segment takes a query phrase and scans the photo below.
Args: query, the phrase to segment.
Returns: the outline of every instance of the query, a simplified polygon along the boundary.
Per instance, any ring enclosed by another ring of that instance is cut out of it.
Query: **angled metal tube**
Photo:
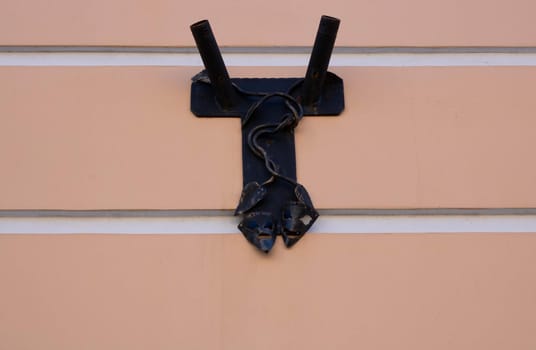
[[[225,109],[229,109],[233,107],[236,101],[236,94],[233,87],[219,48],[214,36],[208,20],[202,20],[191,25],[190,27],[197,47],[214,90],[218,103]]]
[[[321,19],[315,40],[302,90],[302,105],[312,107],[317,103],[321,95],[330,59],[332,53],[340,22],[337,18],[323,15]]]

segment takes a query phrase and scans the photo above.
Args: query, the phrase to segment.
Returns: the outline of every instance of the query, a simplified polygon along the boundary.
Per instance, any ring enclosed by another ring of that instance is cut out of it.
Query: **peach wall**
[[[306,236],[295,249],[287,250],[280,244],[268,256],[257,253],[240,235],[120,236],[107,235],[47,236],[0,235],[0,344],[2,349],[233,349],[446,349],[504,349],[531,350],[536,348],[536,263],[536,234],[468,234],[354,235],[314,234]]]
[[[0,107],[3,123],[0,133],[0,156],[4,167],[0,184],[0,209],[229,209],[235,206],[241,191],[241,140],[239,119],[196,118],[189,111],[189,79],[200,69],[188,67],[1,67]],[[536,67],[370,67],[338,68],[333,70],[345,79],[346,109],[341,117],[306,117],[296,131],[298,178],[308,188],[318,208],[536,207],[536,166],[533,160],[536,100],[532,97],[536,87]],[[230,70],[234,76],[302,76],[303,68],[266,68],[244,67]]]
[[[372,1],[358,0],[353,1],[341,0],[327,1],[289,0],[265,1],[255,0],[219,1],[215,0],[190,2],[167,0],[147,0],[139,1],[117,0],[32,0],[28,1],[4,0],[0,17],[0,43],[6,45],[118,45],[195,46],[187,27],[199,19],[208,18],[212,22],[220,44],[236,46],[270,46],[311,45],[321,13],[342,18],[342,27],[337,43],[343,46],[534,46],[536,42],[536,27],[532,16],[536,11],[536,3],[531,0],[492,1],[480,0],[451,1],[437,0]]]
[[[514,233],[511,226],[505,233],[377,234],[309,234],[289,251],[279,243],[268,256],[260,254],[238,234],[176,235],[81,234],[64,235],[0,234],[0,350],[7,349],[261,349],[536,350],[536,233]],[[197,119],[189,111],[189,83],[200,67],[56,67],[0,66],[0,217],[5,210],[92,209],[229,209],[235,207],[241,188],[240,124],[238,119]],[[523,58],[533,66],[494,67],[335,67],[345,84],[346,110],[340,118],[306,118],[296,131],[298,178],[306,185],[318,209],[398,208],[536,208],[536,167],[534,160],[536,120],[536,67],[530,55]],[[189,24],[208,17],[222,46],[311,46],[321,13],[342,19],[337,45],[354,48],[395,46],[444,47],[488,46],[509,47],[511,63],[518,50],[531,51],[536,45],[535,2],[530,0],[494,1],[475,0],[337,1],[226,1],[116,0],[3,0],[0,15],[0,51],[19,50],[4,46],[65,46],[69,49],[96,50],[92,46],[193,47]],[[303,76],[305,68],[232,67],[232,76]]]

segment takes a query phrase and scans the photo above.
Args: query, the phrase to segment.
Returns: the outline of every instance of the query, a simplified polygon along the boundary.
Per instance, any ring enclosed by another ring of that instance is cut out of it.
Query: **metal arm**
[[[236,94],[231,82],[230,78],[208,20],[202,20],[191,25],[191,30],[197,46],[215,93],[217,101],[223,109],[229,109],[233,107],[236,102]]]
[[[340,22],[337,18],[323,15],[321,18],[314,45],[303,85],[302,96],[302,105],[309,107],[313,107],[317,104],[321,94],[337,33]]]

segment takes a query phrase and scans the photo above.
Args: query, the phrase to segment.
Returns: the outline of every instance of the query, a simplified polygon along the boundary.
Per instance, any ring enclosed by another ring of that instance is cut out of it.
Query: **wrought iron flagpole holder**
[[[337,116],[344,110],[343,80],[327,70],[334,45],[340,21],[332,17],[322,15],[305,78],[230,78],[209,23],[205,20],[192,24],[191,31],[206,69],[192,78],[191,93],[191,111],[198,117],[241,117],[242,128],[243,191],[234,215],[242,215],[242,220],[238,227],[248,241],[264,252],[268,252],[273,246],[277,235],[281,235],[287,247],[294,245],[314,223],[318,215],[305,188],[297,182],[294,130],[303,116]]]

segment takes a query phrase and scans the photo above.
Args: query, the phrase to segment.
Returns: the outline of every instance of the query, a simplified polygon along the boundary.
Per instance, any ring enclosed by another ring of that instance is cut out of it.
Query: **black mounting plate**
[[[248,134],[258,126],[269,123],[279,123],[289,111],[282,98],[272,98],[261,105],[242,128],[243,183],[245,192],[250,184],[261,185],[270,180],[262,200],[256,204],[250,215],[259,215],[253,218],[243,220],[239,227],[249,241],[260,249],[266,252],[270,250],[275,240],[275,235],[283,235],[285,244],[289,247],[299,240],[318,216],[311,203],[312,212],[308,215],[312,220],[301,233],[295,235],[283,234],[285,225],[289,226],[289,203],[295,203],[298,189],[296,185],[279,178],[269,180],[272,176],[267,169],[263,159],[254,154],[248,145]],[[281,92],[291,94],[301,105],[301,89],[303,78],[238,78],[230,80],[237,88],[237,100],[231,109],[224,109],[217,101],[213,86],[205,81],[195,80],[199,75],[193,78],[191,89],[191,111],[198,117],[239,117],[243,119],[249,108],[261,97],[250,94],[244,94],[239,91],[270,93]],[[261,139],[262,146],[277,166],[280,174],[297,182],[295,145],[293,127]],[[327,72],[319,100],[312,106],[302,106],[304,116],[337,116],[344,110],[343,80],[334,74]],[[258,234],[263,229],[255,227],[256,233],[248,232],[247,224],[270,226],[268,238]]]
[[[217,101],[213,87],[209,84],[199,81],[193,81],[191,87],[191,112],[198,117],[242,117],[246,112],[249,107],[257,98],[241,94],[237,94],[240,99],[232,109],[223,109]],[[304,116],[335,116],[340,114],[344,108],[343,80],[339,77],[331,72],[327,72],[321,95],[318,103],[311,107],[303,106]],[[297,84],[296,88],[289,92],[300,102],[301,85],[298,83],[304,78],[231,78],[232,83],[244,90],[255,92],[264,92],[268,93],[277,92],[286,92],[292,87]]]

